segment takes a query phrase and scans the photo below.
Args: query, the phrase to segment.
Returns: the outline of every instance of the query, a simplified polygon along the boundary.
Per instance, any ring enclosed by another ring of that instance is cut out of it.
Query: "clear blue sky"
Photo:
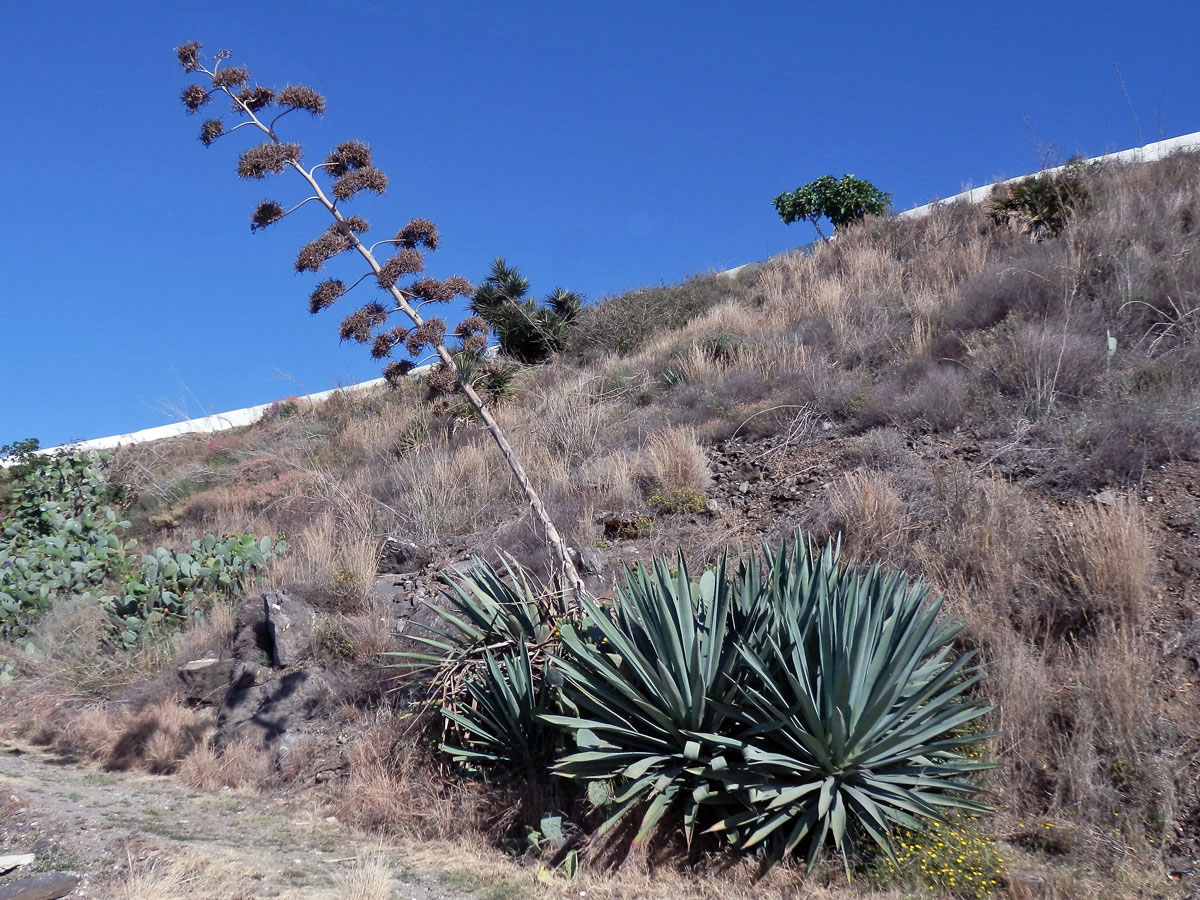
[[[384,235],[418,215],[438,222],[444,245],[430,260],[430,274],[481,280],[498,254],[521,268],[540,297],[558,283],[593,298],[767,257],[810,240],[811,228],[778,222],[770,198],[820,175],[853,173],[892,193],[898,210],[1037,167],[1043,150],[1062,158],[1136,146],[1140,135],[1113,66],[1119,65],[1145,141],[1200,130],[1200,12],[1193,3],[745,2],[478,2],[276,3],[74,2],[0,4],[5,42],[0,67],[5,113],[0,155],[0,443],[35,435],[44,446],[164,424],[172,407],[197,416],[376,377],[379,367],[360,346],[337,344],[339,306],[311,318],[305,307],[315,278],[292,273],[294,251],[328,225],[318,208],[252,236],[247,217],[258,200],[303,197],[293,175],[263,183],[240,181],[234,173],[240,134],[206,149],[195,139],[201,118],[186,115],[177,95],[188,82],[171,49],[189,39],[232,50],[262,84],[307,83],[327,95],[330,110],[322,121],[284,120],[314,161],[343,139],[369,142],[393,186],[385,198],[357,198],[351,206]]]

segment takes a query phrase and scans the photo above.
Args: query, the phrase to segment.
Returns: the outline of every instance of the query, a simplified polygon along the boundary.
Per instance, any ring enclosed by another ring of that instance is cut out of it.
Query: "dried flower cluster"
[[[268,106],[273,102],[275,95],[273,90],[264,86],[256,86],[252,88],[248,86],[241,89],[232,108],[235,112],[242,113],[246,110],[257,111]]]
[[[219,69],[212,75],[212,82],[215,87],[222,88],[229,88],[246,84],[251,77],[247,68],[235,66]]]
[[[326,106],[325,98],[311,88],[303,85],[292,85],[285,88],[279,93],[278,103],[283,106],[306,110],[315,116],[324,114]]]
[[[405,248],[399,251],[382,266],[377,276],[378,285],[386,290],[395,286],[399,279],[405,276],[420,273],[424,267],[423,256],[419,251]]]
[[[383,376],[389,384],[394,387],[398,387],[402,384],[404,379],[414,367],[414,363],[407,360],[401,360],[389,363],[384,369]]]
[[[373,167],[367,166],[339,177],[332,186],[332,192],[338,200],[348,200],[360,191],[367,190],[379,195],[385,194],[388,184],[387,176],[381,171]]]
[[[396,235],[394,241],[403,247],[411,249],[421,245],[430,250],[436,250],[440,239],[434,222],[421,218],[410,220]]]
[[[189,113],[194,113],[202,106],[211,100],[210,93],[203,87],[197,84],[193,84],[185,88],[181,95],[181,100],[185,105]]]
[[[340,325],[340,340],[353,340],[360,343],[370,343],[374,338],[373,329],[386,321],[389,313],[379,302],[372,302],[345,318]]]
[[[251,230],[255,231],[266,227],[282,218],[285,214],[283,207],[274,200],[264,200],[255,210],[252,216]]]
[[[356,217],[335,223],[319,237],[302,248],[297,255],[295,266],[296,272],[319,271],[326,262],[333,257],[352,248],[354,244],[351,234],[366,230],[366,222]]]
[[[348,290],[345,283],[337,279],[328,279],[319,283],[310,296],[310,313],[314,314],[330,306]]]
[[[372,155],[368,146],[358,141],[348,141],[339,145],[328,156],[325,163],[327,173],[333,177],[338,178],[350,172],[370,166],[372,162]]]
[[[199,42],[189,42],[176,48],[177,57],[186,72],[192,72],[196,71],[199,65],[199,51],[203,45]]]
[[[261,179],[270,173],[278,174],[290,163],[298,163],[301,157],[301,149],[299,143],[265,143],[246,150],[241,156],[238,163],[237,172],[240,177]]]
[[[200,138],[201,142],[206,146],[210,145],[224,133],[224,124],[222,120],[218,119],[204,121],[202,128]]]

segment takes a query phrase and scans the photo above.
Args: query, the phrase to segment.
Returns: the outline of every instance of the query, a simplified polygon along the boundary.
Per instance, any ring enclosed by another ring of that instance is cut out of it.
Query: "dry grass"
[[[1110,506],[1095,502],[1077,505],[1060,519],[1055,534],[1059,580],[1066,592],[1062,599],[1064,608],[1059,615],[1076,615],[1088,620],[1098,617],[1122,625],[1139,625],[1145,616],[1153,570],[1154,556],[1143,514],[1135,498],[1116,499]]]
[[[870,470],[859,470],[848,473],[830,489],[828,502],[830,519],[826,526],[829,530],[840,532],[851,555],[864,560],[885,558],[891,545],[903,535],[905,526],[904,503],[886,475]]]
[[[350,869],[334,878],[338,896],[344,900],[389,900],[393,895],[393,886],[395,882],[394,869],[382,848],[361,854]]]
[[[386,719],[365,732],[346,751],[350,768],[349,779],[334,802],[334,814],[341,820],[371,832],[382,833],[409,841],[444,841],[456,838],[465,841],[481,833],[481,802],[470,787],[441,777],[401,728],[399,722]]]
[[[177,765],[179,777],[190,786],[199,790],[214,791],[226,787],[254,792],[266,789],[278,782],[274,751],[251,739],[240,739],[214,748],[209,742],[199,745]]]
[[[661,486],[668,490],[691,490],[703,493],[709,488],[711,481],[710,464],[704,449],[699,445],[694,428],[668,428],[653,434],[649,441],[649,453]]]

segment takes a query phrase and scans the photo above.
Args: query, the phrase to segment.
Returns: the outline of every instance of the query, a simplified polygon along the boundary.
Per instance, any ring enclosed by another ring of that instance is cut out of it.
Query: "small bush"
[[[1072,216],[1088,201],[1090,194],[1086,178],[1086,165],[1074,160],[1058,171],[1043,173],[1012,183],[997,186],[989,203],[988,214],[993,223],[1014,228],[1034,240],[1057,236]]]
[[[691,488],[679,488],[675,489],[657,492],[649,498],[648,503],[655,512],[661,515],[692,514],[698,514],[705,511],[707,499],[704,493]]]

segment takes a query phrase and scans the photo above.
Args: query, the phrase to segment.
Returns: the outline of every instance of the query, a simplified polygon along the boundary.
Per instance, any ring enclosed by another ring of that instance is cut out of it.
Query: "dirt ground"
[[[8,743],[0,744],[0,854],[35,852],[38,861],[0,878],[0,886],[37,871],[64,870],[83,879],[70,898],[141,897],[168,900],[173,897],[284,898],[369,897],[350,889],[367,861],[390,876],[375,896],[432,900],[501,896],[494,885],[472,884],[461,874],[431,871],[406,864],[402,853],[358,835],[325,813],[319,800],[292,801],[229,790],[199,794],[171,777],[106,772],[60,754]]]

